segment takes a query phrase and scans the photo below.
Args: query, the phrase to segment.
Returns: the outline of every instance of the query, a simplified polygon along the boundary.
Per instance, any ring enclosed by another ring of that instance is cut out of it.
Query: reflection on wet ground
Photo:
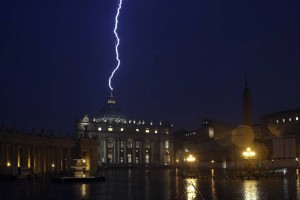
[[[69,200],[90,199],[166,199],[185,199],[189,200],[196,199],[210,199],[214,200],[221,199],[246,200],[263,199],[263,200],[272,199],[300,199],[300,183],[296,176],[292,176],[293,178],[286,177],[275,179],[255,179],[251,180],[229,179],[202,179],[184,178],[177,175],[175,170],[167,169],[160,170],[154,169],[150,170],[128,169],[121,169],[117,170],[107,170],[100,173],[106,176],[106,182],[88,184],[76,183],[53,183],[49,180],[34,180],[0,181],[0,195],[1,199],[9,200],[12,199],[16,200],[37,199],[65,199]],[[213,170],[211,173],[215,173]]]

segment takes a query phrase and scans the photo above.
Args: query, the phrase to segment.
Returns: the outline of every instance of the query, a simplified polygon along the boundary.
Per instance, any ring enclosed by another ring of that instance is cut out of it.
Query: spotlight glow
[[[119,0],[119,3],[116,16],[115,17],[115,25],[114,32],[116,39],[115,49],[116,55],[117,65],[111,74],[110,78],[109,79],[109,87],[111,91],[113,91],[113,87],[111,85],[111,80],[113,77],[115,73],[118,69],[121,63],[121,62],[119,58],[119,54],[118,49],[120,43],[120,39],[119,39],[117,31],[118,27],[118,21],[119,23],[118,19],[120,12],[120,11],[122,7],[122,1],[124,0]]]

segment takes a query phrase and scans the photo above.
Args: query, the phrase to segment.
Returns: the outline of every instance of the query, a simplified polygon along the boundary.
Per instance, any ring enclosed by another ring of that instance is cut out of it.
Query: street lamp
[[[185,162],[186,160],[188,164],[187,163],[187,167],[188,167],[190,172],[193,172],[195,170],[192,168],[196,167],[194,166],[194,162],[196,161],[196,159],[191,153],[189,156],[185,158]]]
[[[243,155],[244,159],[249,160],[249,169],[250,167],[250,159],[255,159],[256,155],[256,152],[251,150],[251,148],[249,147],[245,150],[247,151],[244,151],[242,155]]]
[[[55,164],[53,163],[51,164],[52,172],[53,174],[54,172]]]
[[[243,152],[243,155],[245,159],[254,159],[256,155],[256,152],[252,151],[251,148],[247,147],[249,148],[245,149],[247,150]]]
[[[192,155],[190,154],[186,159],[187,162],[195,162],[196,158]]]

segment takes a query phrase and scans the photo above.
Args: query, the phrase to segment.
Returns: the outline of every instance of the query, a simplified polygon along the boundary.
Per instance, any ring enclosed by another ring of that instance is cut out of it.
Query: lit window
[[[135,143],[136,148],[139,148],[139,141],[136,141],[136,145]]]
[[[167,139],[165,142],[165,149],[168,149],[169,147],[169,141]]]
[[[130,162],[131,164],[132,160],[131,154],[127,154],[127,160],[129,164]]]
[[[165,130],[167,135],[168,133],[169,135],[169,130],[168,129]]]
[[[136,132],[139,132],[139,129],[136,129]]]
[[[296,120],[297,122],[299,119],[297,115]]]
[[[293,119],[289,118],[289,122],[290,121]]]
[[[145,132],[148,133],[150,132],[149,129],[146,129]]]
[[[100,127],[98,127],[98,131],[101,131],[103,129]]]
[[[145,149],[150,149],[150,140],[146,140],[145,143]]]
[[[285,122],[285,119],[282,119],[283,122]]]
[[[123,148],[124,148],[124,141],[122,139],[120,142],[120,147]]]
[[[121,128],[120,130],[121,132],[124,131],[124,128]]]
[[[150,162],[150,158],[149,154],[146,154],[145,157],[145,163],[149,164],[148,163]]]
[[[110,131],[113,131],[113,129],[114,128],[110,127],[109,126],[108,131],[112,132]]]
[[[276,120],[276,123],[279,123],[279,120]]]
[[[214,128],[210,127],[208,130],[209,137],[212,138],[214,137]]]
[[[155,133],[158,133],[157,129],[156,131],[155,129]]]
[[[113,154],[112,156],[112,154],[108,154],[107,157],[107,161],[108,163],[112,163]]]

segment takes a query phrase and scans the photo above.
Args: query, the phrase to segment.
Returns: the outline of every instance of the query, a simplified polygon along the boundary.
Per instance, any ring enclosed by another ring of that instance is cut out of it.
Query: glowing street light
[[[195,162],[196,158],[192,155],[189,155],[186,159],[187,162]]]
[[[246,151],[243,152],[243,155],[245,159],[254,159],[256,155],[256,152],[251,150],[252,149],[248,147],[246,150]]]

